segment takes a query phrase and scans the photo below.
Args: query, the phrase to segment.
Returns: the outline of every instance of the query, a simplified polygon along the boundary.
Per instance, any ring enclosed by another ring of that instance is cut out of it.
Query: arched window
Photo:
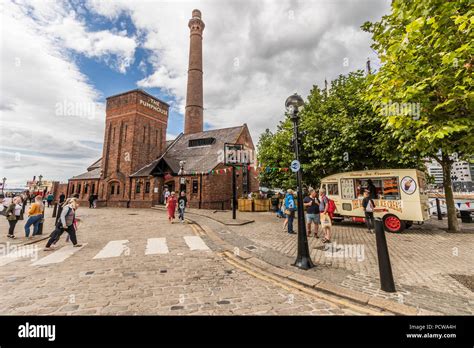
[[[115,186],[113,183],[111,186],[111,195],[114,195],[115,193]]]

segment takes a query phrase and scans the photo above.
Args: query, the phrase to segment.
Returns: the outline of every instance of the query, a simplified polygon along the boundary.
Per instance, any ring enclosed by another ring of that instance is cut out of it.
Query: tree
[[[322,90],[314,85],[303,110],[300,114],[301,118],[300,127],[303,134],[301,141],[301,159],[304,185],[318,187],[321,178],[339,172],[358,170],[408,167],[421,168],[421,159],[410,155],[394,156],[392,151],[393,145],[388,131],[383,128],[383,120],[374,111],[370,103],[363,98],[366,88],[366,78],[362,71],[357,71],[344,76],[340,76],[332,82],[329,90]],[[275,134],[268,131],[262,134],[258,146],[259,161],[265,165],[279,167],[288,167],[294,157],[291,145],[292,133],[292,122],[287,118],[280,123]],[[285,188],[294,186],[294,174],[264,171],[261,175],[261,179],[266,185]]]
[[[371,33],[374,42],[372,46],[378,53],[382,64],[380,70],[370,78],[367,99],[371,102],[375,109],[385,120],[385,129],[390,130],[393,138],[397,140],[396,148],[400,154],[416,154],[434,159],[440,163],[443,169],[443,182],[448,213],[448,231],[460,231],[455,209],[450,172],[454,159],[468,159],[474,152],[473,81],[472,70],[474,49],[472,28],[474,12],[469,0],[448,1],[444,0],[409,1],[403,0],[393,0],[391,13],[376,23],[367,22],[361,27],[366,31]]]

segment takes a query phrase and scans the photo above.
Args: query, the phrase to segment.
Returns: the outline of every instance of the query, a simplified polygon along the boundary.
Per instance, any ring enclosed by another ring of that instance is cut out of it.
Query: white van
[[[359,171],[340,173],[326,177],[321,180],[321,188],[325,189],[328,197],[335,202],[337,209],[333,218],[342,220],[346,217],[351,217],[355,221],[363,221],[365,214],[362,206],[363,192],[367,187],[369,178],[376,188],[374,217],[382,217],[385,231],[394,232],[400,232],[409,227],[415,222],[421,223],[429,219],[429,211],[428,196],[425,192],[426,186],[425,174],[419,170],[411,169],[382,169],[378,170]]]

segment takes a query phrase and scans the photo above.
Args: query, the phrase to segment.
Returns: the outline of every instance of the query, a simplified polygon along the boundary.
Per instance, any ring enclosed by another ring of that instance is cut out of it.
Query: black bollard
[[[439,198],[436,198],[436,202],[437,212],[438,220],[442,220],[442,216],[440,204]]]
[[[382,222],[381,218],[375,218],[375,226],[376,242],[379,270],[381,286],[381,290],[388,292],[396,292],[390,261],[388,249]]]
[[[38,231],[37,235],[42,235],[44,222],[40,222],[38,227]],[[43,212],[41,220],[44,221],[44,214]]]
[[[55,203],[54,205],[52,217],[55,218],[57,214],[58,203]]]

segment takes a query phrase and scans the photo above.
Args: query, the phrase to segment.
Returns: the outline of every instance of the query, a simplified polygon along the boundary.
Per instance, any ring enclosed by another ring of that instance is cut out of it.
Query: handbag
[[[321,226],[324,227],[331,227],[332,225],[331,219],[329,215],[330,214],[325,213],[321,213],[321,217],[320,222],[321,220]]]

